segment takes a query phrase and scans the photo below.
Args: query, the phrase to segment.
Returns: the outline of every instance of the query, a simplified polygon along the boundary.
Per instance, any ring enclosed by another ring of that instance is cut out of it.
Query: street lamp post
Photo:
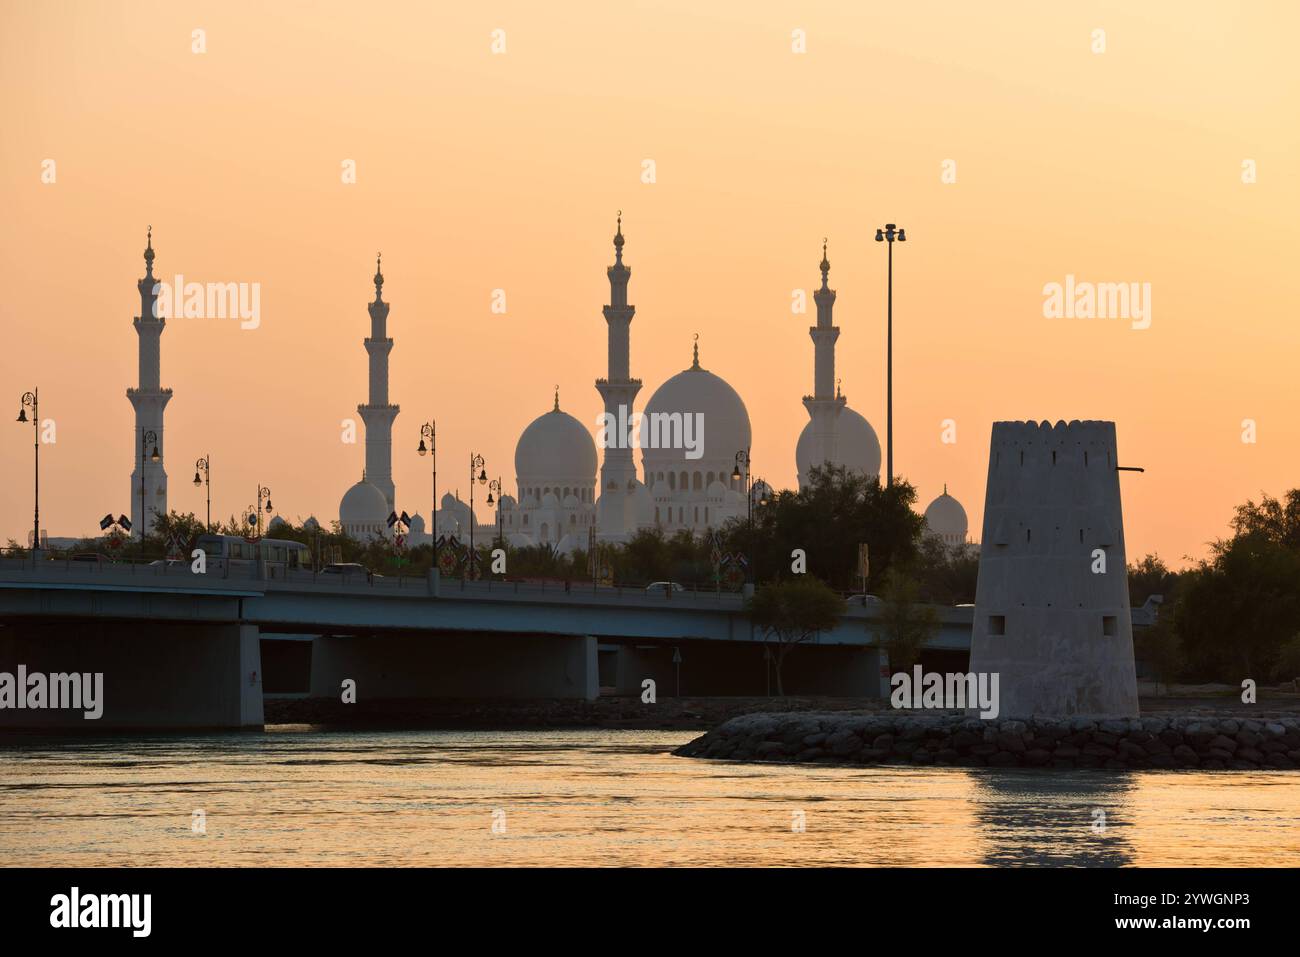
[[[437,499],[436,464],[436,420],[431,420],[421,426],[421,440],[417,449],[418,454],[422,456],[429,454],[432,460],[432,509],[430,519],[430,527],[431,531],[430,540],[435,551],[434,558],[435,564],[437,559],[436,551],[437,547],[437,513],[438,503]],[[426,447],[425,439],[429,440]]]
[[[32,552],[33,562],[40,547],[39,520],[39,437],[38,389],[23,394],[20,401],[20,413],[16,421],[23,424],[27,421],[26,412],[27,407],[32,408],[32,423],[34,431],[34,522]]]
[[[893,467],[892,388],[892,247],[896,238],[900,243],[906,241],[905,230],[889,222],[883,229],[877,229],[875,237],[876,242],[888,241],[887,322],[887,483],[887,487],[892,485],[894,471]]]
[[[755,581],[754,567],[756,562],[753,519],[753,501],[751,491],[750,453],[749,448],[736,452],[735,459],[735,467],[731,476],[733,481],[739,481],[743,479],[747,505],[747,525],[749,542],[750,562],[749,575],[751,584]]]
[[[153,462],[160,462],[160,456],[156,445],[157,439],[156,433],[150,429],[142,433],[140,472],[141,476],[140,493],[141,501],[140,524],[140,536],[142,545],[149,528],[149,523],[145,514],[145,499],[146,493],[145,470],[145,459],[150,443],[154,443],[149,460]]]
[[[497,534],[496,547],[502,547],[502,512],[500,498],[501,500],[502,483],[500,477],[489,482],[489,494],[487,503],[490,508],[493,504],[495,495],[496,508],[497,512]]]
[[[210,455],[206,455],[196,461],[196,472],[193,483],[197,487],[203,485],[207,486],[206,505],[206,527],[208,532],[212,531],[211,520],[210,466]]]
[[[488,480],[484,467],[485,462],[481,455],[471,453],[470,462],[470,512],[469,516],[470,548],[467,574],[471,580],[474,576],[475,563],[477,558],[474,543],[475,518],[473,505],[474,499],[474,489],[476,484],[486,484]]]
[[[270,489],[259,484],[257,494],[256,518],[258,539],[262,537],[262,522],[263,500],[265,499],[264,510],[269,515],[272,511],[272,505],[270,497],[271,493]]]

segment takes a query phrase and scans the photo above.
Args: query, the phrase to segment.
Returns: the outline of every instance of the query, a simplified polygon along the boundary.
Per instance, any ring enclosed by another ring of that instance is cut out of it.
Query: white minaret
[[[356,407],[364,422],[366,435],[365,479],[384,493],[390,510],[394,507],[395,495],[391,464],[391,428],[401,407],[389,403],[389,381],[388,358],[393,346],[393,339],[386,336],[386,324],[390,304],[382,302],[382,288],[384,280],[380,266],[381,260],[377,255],[377,269],[374,279],[376,298],[368,307],[371,323],[371,336],[363,341],[369,357],[369,402]]]
[[[172,395],[172,390],[160,388],[160,338],[165,326],[165,319],[156,314],[157,286],[152,270],[155,255],[151,243],[150,226],[144,257],[147,275],[136,283],[141,299],[141,314],[133,322],[138,338],[138,388],[127,388],[127,396],[135,410],[135,424],[130,496],[133,532],[142,538],[157,515],[167,515],[167,478],[164,466],[164,410]],[[153,432],[146,444],[145,436]]]
[[[839,461],[836,446],[836,421],[847,400],[837,393],[835,375],[835,346],[841,330],[833,325],[832,312],[837,293],[828,286],[829,265],[824,241],[821,264],[822,285],[814,294],[817,311],[817,324],[808,330],[815,346],[814,395],[802,398],[811,419],[814,439],[814,454],[811,460],[816,465]]]
[[[616,262],[606,269],[611,288],[610,303],[602,310],[608,326],[608,376],[596,380],[595,385],[602,398],[608,422],[627,423],[632,421],[633,403],[642,383],[630,377],[630,325],[636,308],[627,302],[627,289],[631,270],[621,261],[624,238],[621,233],[621,211],[614,240]],[[635,514],[630,514],[632,499],[629,493],[637,478],[632,446],[626,442],[627,436],[608,435],[600,475],[600,498],[599,532],[601,538],[616,538],[635,529]]]

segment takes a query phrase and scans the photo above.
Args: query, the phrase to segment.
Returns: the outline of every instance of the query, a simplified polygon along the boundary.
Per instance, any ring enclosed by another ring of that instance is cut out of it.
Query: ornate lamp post
[[[735,466],[731,477],[733,481],[740,482],[743,478],[747,505],[747,520],[750,556],[750,563],[749,576],[752,584],[755,580],[754,568],[756,555],[754,538],[752,481],[750,469],[750,451],[746,449],[737,452],[735,456]]]
[[[500,506],[500,502],[502,487],[502,483],[500,477],[488,482],[489,493],[487,501],[488,506],[492,507],[494,503],[494,494],[497,511],[497,535],[496,546],[501,548],[502,530],[502,510]]]
[[[38,388],[30,392],[24,393],[20,401],[20,412],[16,421],[20,423],[27,423],[26,409],[30,407],[32,411],[32,423],[34,431],[34,521],[32,551],[33,562],[40,547],[39,494],[39,435]]]
[[[196,470],[194,481],[196,487],[207,486],[207,496],[206,527],[208,532],[212,531],[211,520],[210,466],[210,455],[206,455],[196,461]]]
[[[477,557],[474,545],[475,518],[473,505],[475,484],[486,484],[488,480],[484,468],[485,462],[481,455],[471,453],[470,460],[470,513],[469,517],[470,537],[470,545],[468,567],[468,576],[473,579]]]
[[[893,475],[892,416],[892,247],[896,238],[899,242],[907,241],[904,229],[891,223],[881,229],[877,229],[875,237],[876,242],[888,242],[887,325],[887,487],[892,486]]]
[[[250,524],[256,523],[257,538],[262,538],[262,517],[263,507],[268,515],[272,512],[273,508],[270,497],[271,493],[270,488],[259,485],[257,491],[257,504],[250,516]]]
[[[435,551],[434,558],[436,563],[437,535],[437,513],[438,503],[437,499],[436,464],[436,420],[431,420],[421,426],[421,440],[417,449],[417,453],[422,456],[429,454],[432,460],[432,509],[430,519],[430,540]],[[427,447],[425,442],[426,438],[428,442]]]
[[[156,445],[157,439],[156,433],[150,429],[142,433],[141,460],[140,470],[141,476],[140,493],[141,501],[140,524],[140,536],[142,544],[150,525],[145,512],[145,497],[146,493],[145,470],[145,463],[146,453],[153,442],[152,451],[149,460],[156,463],[161,459]]]

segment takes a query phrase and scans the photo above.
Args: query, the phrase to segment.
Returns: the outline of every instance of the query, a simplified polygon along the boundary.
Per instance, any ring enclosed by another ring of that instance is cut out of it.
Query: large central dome
[[[537,418],[524,430],[517,443],[515,454],[516,476],[522,484],[572,481],[592,483],[597,469],[597,455],[595,443],[591,435],[577,419],[559,409],[557,396],[555,408]]]
[[[740,396],[724,379],[699,366],[698,353],[692,367],[670,378],[655,391],[646,406],[641,439],[646,472],[670,465],[698,466],[701,462],[726,463],[728,473],[733,466],[736,452],[749,449],[751,442],[751,427],[747,410]],[[671,436],[681,439],[686,433],[703,453],[699,458],[688,458],[686,448],[651,448],[656,431],[655,413],[670,416],[680,413],[682,425],[671,419],[672,427],[660,426],[658,434],[663,444]],[[688,414],[693,420],[689,427],[684,424]]]

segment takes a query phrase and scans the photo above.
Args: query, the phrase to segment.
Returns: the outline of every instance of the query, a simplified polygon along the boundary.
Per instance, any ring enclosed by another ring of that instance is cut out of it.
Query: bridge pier
[[[654,680],[657,696],[758,696],[776,693],[775,663],[764,658],[765,645],[761,642],[683,641],[677,643],[667,640],[657,643],[624,644],[618,647],[613,671],[615,692],[620,695],[642,695],[644,679]],[[788,652],[782,673],[786,694],[873,698],[888,697],[888,679],[881,677],[882,654],[876,648],[845,645],[801,645]]]
[[[258,627],[248,624],[185,624],[97,621],[68,623],[15,622],[0,628],[0,672],[16,675],[21,664],[27,674],[101,676],[102,716],[87,720],[84,708],[0,708],[0,729],[60,729],[91,733],[105,729],[261,729],[263,725],[262,681]]]
[[[311,696],[340,700],[345,679],[354,681],[358,701],[382,699],[452,698],[548,698],[594,700],[599,692],[596,638],[588,636],[527,635],[478,633],[416,634],[323,636],[314,639],[311,660]]]

